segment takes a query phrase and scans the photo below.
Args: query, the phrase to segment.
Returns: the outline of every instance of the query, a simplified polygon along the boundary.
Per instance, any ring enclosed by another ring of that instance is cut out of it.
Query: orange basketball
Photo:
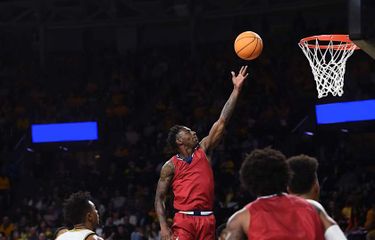
[[[248,60],[252,60],[256,58],[261,54],[263,47],[263,42],[261,38],[257,33],[250,31],[245,31],[238,35],[234,43],[234,48],[236,53],[241,59]]]

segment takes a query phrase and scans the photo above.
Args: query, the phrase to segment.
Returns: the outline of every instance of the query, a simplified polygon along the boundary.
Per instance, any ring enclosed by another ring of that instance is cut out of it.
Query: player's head
[[[240,169],[240,176],[241,182],[247,190],[258,196],[262,196],[267,195],[283,193],[286,189],[289,178],[289,168],[286,161],[286,157],[279,151],[269,148],[265,148],[263,149],[258,149],[254,150],[249,154],[245,158]]]
[[[91,193],[87,192],[80,191],[75,193],[71,194],[69,198],[65,200],[64,205],[64,217],[66,224],[71,225],[83,224],[86,227],[92,230],[99,224],[99,215],[94,203],[90,200],[91,198],[90,194]]]
[[[291,157],[287,161],[291,171],[291,176],[290,180],[288,184],[288,189],[289,193],[298,195],[302,195],[309,194],[310,197],[315,200],[318,200],[319,196],[320,189],[318,180],[317,175],[318,163],[317,159],[303,154]]]
[[[171,128],[170,128],[167,139],[167,142],[170,147],[175,150],[178,150],[180,146],[185,146],[193,148],[194,147],[199,143],[196,133],[196,132],[185,126],[180,125],[176,125]]]

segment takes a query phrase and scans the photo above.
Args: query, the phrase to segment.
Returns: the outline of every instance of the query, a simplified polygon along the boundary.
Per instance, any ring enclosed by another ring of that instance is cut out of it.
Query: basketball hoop
[[[316,82],[316,86],[318,93],[318,98],[326,97],[330,93],[334,96],[342,96],[343,92],[345,68],[347,59],[353,54],[354,50],[360,49],[350,40],[348,35],[332,34],[334,35],[319,35],[307,37],[300,40],[299,44],[298,44],[309,61]]]

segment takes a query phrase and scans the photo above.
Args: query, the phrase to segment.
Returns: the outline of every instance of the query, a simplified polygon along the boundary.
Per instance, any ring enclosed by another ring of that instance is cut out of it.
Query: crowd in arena
[[[58,53],[50,55],[45,70],[36,67],[37,63],[26,57],[22,62],[10,57],[0,61],[0,147],[1,155],[0,194],[1,240],[37,240],[54,239],[54,231],[63,225],[62,208],[63,199],[74,191],[85,190],[91,192],[99,211],[101,226],[96,230],[98,235],[110,240],[159,240],[159,226],[154,208],[154,197],[161,166],[170,156],[165,147],[165,140],[169,128],[175,124],[183,124],[196,130],[199,137],[205,136],[216,119],[231,90],[230,71],[237,71],[242,62],[233,54],[232,44],[226,41],[207,44],[196,44],[196,55],[191,55],[189,46],[173,46],[142,49],[122,55],[107,49],[92,55],[88,64],[88,56],[81,53]],[[218,226],[226,222],[229,216],[255,197],[243,191],[239,183],[238,170],[245,154],[256,148],[271,146],[282,151],[288,156],[303,153],[315,156],[320,164],[318,172],[321,186],[321,203],[350,239],[365,239],[367,231],[375,229],[375,165],[372,157],[366,153],[374,142],[372,134],[361,134],[356,138],[346,133],[322,133],[318,141],[318,136],[305,135],[301,129],[294,130],[315,104],[316,93],[311,71],[305,58],[295,42],[299,40],[293,34],[278,38],[277,44],[272,41],[272,34],[264,30],[262,36],[265,47],[260,59],[248,63],[250,75],[222,142],[214,153],[213,166],[215,177],[215,214]],[[30,125],[36,123],[69,122],[75,121],[98,121],[100,139],[96,142],[87,142],[52,144],[32,144],[30,137]],[[358,53],[349,60],[345,97],[369,98],[375,89],[375,70],[373,60]],[[317,29],[303,29],[306,34]],[[168,212],[169,217],[173,217],[173,212]],[[295,29],[302,27],[296,24]]]

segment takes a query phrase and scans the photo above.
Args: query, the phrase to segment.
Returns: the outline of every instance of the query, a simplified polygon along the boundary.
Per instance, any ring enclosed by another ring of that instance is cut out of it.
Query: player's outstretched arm
[[[202,140],[200,144],[201,146],[206,152],[214,148],[218,144],[221,139],[226,125],[230,119],[232,115],[240,92],[243,84],[245,80],[248,76],[247,70],[247,66],[242,66],[237,75],[232,71],[231,74],[232,74],[233,90],[229,98],[225,104],[222,110],[219,118],[213,125],[208,135],[204,138]]]
[[[170,230],[168,226],[167,221],[165,203],[166,197],[174,175],[174,167],[173,162],[169,159],[163,166],[161,170],[160,177],[158,182],[157,187],[154,206],[160,223],[161,233],[161,240],[171,240],[172,238]]]
[[[247,239],[246,236],[247,231],[250,221],[250,215],[249,211],[245,208],[243,208],[232,215],[229,219],[226,226],[225,231],[226,232],[225,236],[225,240],[240,240]]]

